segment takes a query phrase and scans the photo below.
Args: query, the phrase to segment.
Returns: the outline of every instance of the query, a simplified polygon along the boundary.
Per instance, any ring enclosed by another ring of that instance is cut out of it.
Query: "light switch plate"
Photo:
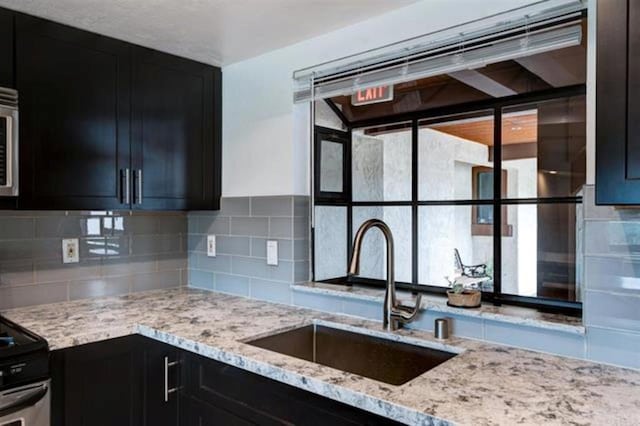
[[[272,240],[268,240],[267,243],[267,263],[268,265],[277,266],[278,264],[278,241]]]
[[[216,257],[216,236],[214,235],[208,235],[207,238],[207,256],[210,257]]]
[[[79,263],[79,242],[77,238],[71,239],[62,239],[62,251],[63,263]]]

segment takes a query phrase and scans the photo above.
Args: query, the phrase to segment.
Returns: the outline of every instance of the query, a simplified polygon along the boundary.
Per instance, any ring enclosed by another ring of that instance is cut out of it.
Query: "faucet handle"
[[[412,307],[404,305],[399,305],[396,307],[397,311],[397,316],[400,321],[405,322],[409,322],[413,321],[416,317],[420,309],[421,305],[422,294],[418,294],[416,298],[415,305]]]

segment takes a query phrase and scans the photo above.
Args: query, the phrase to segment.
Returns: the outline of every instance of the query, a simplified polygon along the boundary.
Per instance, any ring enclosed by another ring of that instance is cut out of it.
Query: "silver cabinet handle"
[[[169,362],[169,359],[166,355],[164,358],[164,402],[169,402],[169,395],[177,391],[179,387],[169,388],[169,368],[177,365],[180,363],[177,361]]]
[[[134,183],[135,187],[134,196],[134,204],[142,204],[143,200],[143,178],[142,171],[142,169],[134,170]]]
[[[121,185],[120,183],[121,189],[121,204],[130,204],[130,172],[129,168],[121,169]]]

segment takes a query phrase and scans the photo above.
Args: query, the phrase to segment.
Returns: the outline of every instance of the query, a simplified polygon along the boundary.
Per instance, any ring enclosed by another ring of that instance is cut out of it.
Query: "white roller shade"
[[[349,95],[359,90],[382,85],[390,85],[464,70],[480,68],[489,64],[520,58],[580,44],[582,40],[582,27],[578,24],[568,25],[565,21],[573,16],[577,19],[585,5],[580,0],[546,0],[530,6],[487,18],[487,22],[477,21],[405,42],[388,46],[350,58],[346,58],[295,72],[294,102],[298,103],[344,95]],[[483,22],[486,27],[477,29]],[[449,36],[452,31],[458,35]]]

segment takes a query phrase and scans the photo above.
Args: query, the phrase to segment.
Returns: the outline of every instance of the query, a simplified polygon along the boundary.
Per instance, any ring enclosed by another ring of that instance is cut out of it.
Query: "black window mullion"
[[[431,114],[427,112],[414,113],[411,118],[412,134],[412,196],[410,201],[354,201],[352,182],[352,135],[351,128],[343,133],[349,136],[345,142],[344,193],[342,198],[315,198],[314,207],[319,205],[342,206],[347,209],[347,251],[351,254],[353,243],[353,208],[360,206],[407,206],[412,208],[412,234],[411,239],[412,249],[412,283],[398,283],[398,288],[416,292],[435,293],[444,293],[447,287],[419,284],[419,206],[450,206],[491,205],[493,209],[493,293],[484,293],[483,298],[498,305],[503,303],[534,307],[543,307],[560,312],[564,310],[571,314],[580,313],[582,303],[559,300],[514,295],[502,293],[501,273],[502,269],[502,257],[503,207],[514,204],[581,204],[582,196],[575,196],[540,198],[508,198],[508,193],[503,199],[502,186],[503,182],[502,169],[502,107],[514,102],[516,98],[492,104],[494,122],[493,147],[493,158],[494,176],[493,197],[485,199],[419,201],[419,123]],[[341,283],[359,283],[384,286],[384,281],[367,278],[351,278],[346,276],[323,281]],[[535,95],[545,99],[552,93]],[[315,252],[311,261],[315,271]],[[318,170],[319,158],[315,158],[315,165]],[[312,243],[316,236],[312,234]],[[584,91],[584,85],[579,89]],[[576,90],[577,86],[570,89]]]
[[[493,268],[494,272],[493,281],[493,286],[494,304],[500,305],[501,285],[502,249],[502,206],[501,202],[502,192],[502,111],[500,107],[496,107],[494,111],[493,157],[494,163],[493,211]]]
[[[346,161],[344,165],[346,172],[347,178],[345,183],[346,187],[347,207],[347,228],[346,232],[347,240],[347,271],[348,269],[353,246],[353,197],[352,174],[352,156],[353,134],[352,129],[349,127],[348,134],[348,139],[345,149]]]
[[[418,121],[415,119],[412,123],[412,208],[412,284],[418,284],[419,266],[419,257],[418,253],[419,247],[419,235],[418,212],[418,200],[419,178],[418,169],[419,165],[418,156],[418,139],[419,135],[418,130]]]

